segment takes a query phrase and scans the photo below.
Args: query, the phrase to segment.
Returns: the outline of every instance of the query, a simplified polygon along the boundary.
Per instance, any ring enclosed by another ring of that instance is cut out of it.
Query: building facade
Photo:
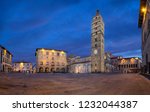
[[[13,63],[13,71],[16,72],[30,73],[32,73],[33,72],[32,67],[32,63],[28,62],[27,62],[21,61],[23,62],[17,62]]]
[[[52,72],[67,72],[67,53],[65,51],[61,50],[46,49],[44,48],[40,48],[36,49],[36,71],[39,73],[47,72],[45,73]]]
[[[113,72],[113,71],[115,67],[111,62],[111,60],[112,54],[110,52],[106,52],[104,57],[105,63],[105,67],[104,65],[105,71],[105,72],[109,73],[107,72]]]
[[[96,15],[93,19],[92,24],[92,37],[91,41],[92,39],[91,43],[92,45],[91,56],[91,65],[92,63],[91,67],[92,73],[104,72],[104,24],[103,19],[99,13],[99,12],[97,9]]]
[[[139,28],[142,28],[142,73],[149,74],[150,74],[150,0],[139,0],[141,1],[140,5],[139,18]]]
[[[11,72],[12,70],[12,56],[13,56],[7,49],[0,45],[0,72]]]
[[[118,56],[112,56],[111,59],[111,64],[113,67],[112,72],[119,72],[119,66],[118,68],[119,60],[123,58],[124,57]]]
[[[118,59],[118,68],[120,72],[125,73],[137,73],[141,71],[141,62],[142,62],[140,58],[134,57],[130,57],[132,58],[122,58]]]
[[[71,73],[91,73],[91,57],[85,57],[81,58],[78,56],[74,57],[67,59],[69,60],[68,63],[68,72]]]
[[[36,73],[36,65],[35,63],[32,67],[33,72],[31,73]]]

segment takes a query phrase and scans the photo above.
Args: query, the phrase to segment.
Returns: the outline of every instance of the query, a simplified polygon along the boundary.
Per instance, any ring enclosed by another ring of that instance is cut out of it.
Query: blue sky
[[[105,25],[105,51],[111,52],[115,55],[121,55],[126,57],[133,56],[141,56],[141,32],[138,28],[138,20],[139,8],[140,0],[1,0],[0,3],[0,44],[7,48],[14,55],[13,59],[16,61],[22,60],[35,62],[35,52],[36,48],[48,48],[61,49],[66,51],[70,54],[78,55],[82,56],[86,56],[90,55],[91,49],[91,24],[93,16],[95,16],[97,8],[99,9],[104,21]]]

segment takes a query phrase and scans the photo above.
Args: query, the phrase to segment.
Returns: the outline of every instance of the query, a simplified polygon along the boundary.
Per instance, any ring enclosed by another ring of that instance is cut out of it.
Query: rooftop
[[[120,58],[120,60],[125,59],[127,60],[130,59],[134,58],[135,59],[141,60],[141,58],[137,57],[128,57],[126,58]]]
[[[8,52],[9,54],[13,56],[12,53],[9,52],[6,48],[1,45],[0,46],[0,47]]]
[[[22,61],[17,61],[15,62],[13,63],[30,63],[32,62]]]
[[[36,51],[44,49],[45,50],[49,50],[60,51],[67,52],[63,50],[52,49],[48,48],[37,48]]]

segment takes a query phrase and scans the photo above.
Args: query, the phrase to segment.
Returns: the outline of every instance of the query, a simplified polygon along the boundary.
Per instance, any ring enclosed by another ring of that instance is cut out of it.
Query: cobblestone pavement
[[[28,74],[14,73],[8,74],[0,73],[0,94],[3,95],[32,95],[73,95],[123,95],[150,95],[150,80],[138,74],[49,74]]]

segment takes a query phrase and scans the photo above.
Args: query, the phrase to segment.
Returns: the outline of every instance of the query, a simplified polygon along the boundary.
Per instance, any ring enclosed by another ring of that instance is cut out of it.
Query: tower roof
[[[99,10],[96,11],[96,16],[100,15]]]

